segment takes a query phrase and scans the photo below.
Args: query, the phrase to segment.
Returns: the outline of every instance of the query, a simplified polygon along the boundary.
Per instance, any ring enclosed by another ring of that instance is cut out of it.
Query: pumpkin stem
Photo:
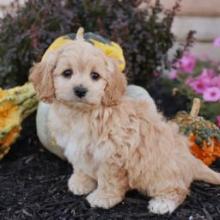
[[[76,39],[79,40],[81,39],[82,41],[84,38],[84,28],[83,27],[79,27],[79,29],[77,31],[76,35]]]
[[[201,104],[201,102],[199,98],[194,98],[193,101],[193,103],[190,114],[191,117],[196,118],[198,115],[200,110]]]

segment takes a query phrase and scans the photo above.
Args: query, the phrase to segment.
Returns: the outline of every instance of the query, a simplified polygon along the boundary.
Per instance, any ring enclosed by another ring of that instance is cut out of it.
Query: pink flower
[[[220,37],[218,37],[214,40],[213,45],[216,47],[220,47]]]
[[[203,94],[204,92],[208,87],[204,80],[200,79],[196,79],[198,80],[195,80],[189,83],[189,86],[198,94]]]
[[[219,87],[220,89],[220,76],[216,76],[212,78],[211,83],[212,86]]]
[[[199,77],[200,78],[204,78],[209,79],[209,80],[215,76],[215,72],[211,69],[208,69],[204,68],[201,73]]]
[[[180,70],[188,73],[192,73],[193,69],[194,70],[196,63],[196,58],[191,54],[185,54],[178,62],[177,66],[181,69]]]
[[[212,87],[218,87],[219,79],[218,77],[217,79],[215,72],[211,69],[203,69],[200,75],[193,79],[194,78],[189,78],[186,80],[186,84],[190,86],[195,92],[199,94],[203,94],[206,89]]]
[[[220,116],[219,114],[216,118],[216,123],[219,128],[220,126]]]
[[[208,102],[215,102],[220,101],[220,88],[216,87],[209,87],[211,88],[207,88],[203,93],[203,99]]]
[[[173,80],[175,80],[176,79],[178,75],[177,71],[173,69],[173,71],[172,69],[170,73],[169,71],[168,77]]]
[[[186,84],[190,86],[192,82],[193,84],[194,80],[191,76],[187,78],[185,82]]]

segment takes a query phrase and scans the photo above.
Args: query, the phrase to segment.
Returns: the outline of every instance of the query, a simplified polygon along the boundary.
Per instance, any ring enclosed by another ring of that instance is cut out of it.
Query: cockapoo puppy
[[[173,212],[184,200],[189,192],[189,187],[193,180],[202,180],[214,184],[220,184],[220,174],[213,171],[193,156],[190,152],[186,137],[180,134],[177,125],[172,122],[168,122],[145,100],[136,100],[125,95],[126,85],[126,79],[124,74],[120,72],[116,61],[109,58],[99,49],[82,39],[78,39],[50,54],[45,59],[32,67],[30,78],[37,92],[40,99],[51,104],[49,115],[49,129],[57,144],[62,146],[65,155],[74,168],[74,172],[68,182],[69,190],[76,195],[88,194],[87,199],[92,207],[110,208],[121,202],[128,190],[136,189],[152,198],[149,203],[149,210],[154,213],[161,214]]]

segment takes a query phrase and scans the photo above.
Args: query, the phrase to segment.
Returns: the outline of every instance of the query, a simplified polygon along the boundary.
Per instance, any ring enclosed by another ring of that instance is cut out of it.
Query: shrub
[[[57,37],[64,34],[76,31],[79,26],[83,26],[86,31],[97,32],[119,43],[123,48],[127,63],[126,71],[130,82],[145,86],[150,80],[159,75],[163,69],[169,65],[167,58],[167,52],[173,45],[174,38],[170,30],[173,18],[178,7],[178,2],[172,10],[166,11],[162,8],[158,0],[155,7],[151,7],[146,11],[137,10],[136,1],[132,0],[64,0],[60,1],[48,0],[29,0],[24,7],[19,8],[15,16],[9,15],[5,16],[0,22],[0,86],[6,87],[24,83],[27,79],[29,69],[34,61],[39,61],[42,55],[50,43]]]

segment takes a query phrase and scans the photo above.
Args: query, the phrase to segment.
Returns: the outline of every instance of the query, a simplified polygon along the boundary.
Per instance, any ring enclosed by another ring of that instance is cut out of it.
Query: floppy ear
[[[108,58],[107,62],[106,63],[108,71],[107,78],[106,76],[107,83],[105,89],[105,93],[102,101],[105,106],[109,106],[117,104],[120,100],[120,98],[124,95],[127,85],[127,81],[125,77],[124,73],[120,72],[118,65],[114,59]]]
[[[32,82],[37,94],[42,101],[50,103],[52,102],[55,95],[53,79],[53,75],[52,74],[56,64],[56,58],[55,54],[50,53],[47,57],[43,58],[41,62],[36,64],[31,68],[30,73],[29,80]]]

